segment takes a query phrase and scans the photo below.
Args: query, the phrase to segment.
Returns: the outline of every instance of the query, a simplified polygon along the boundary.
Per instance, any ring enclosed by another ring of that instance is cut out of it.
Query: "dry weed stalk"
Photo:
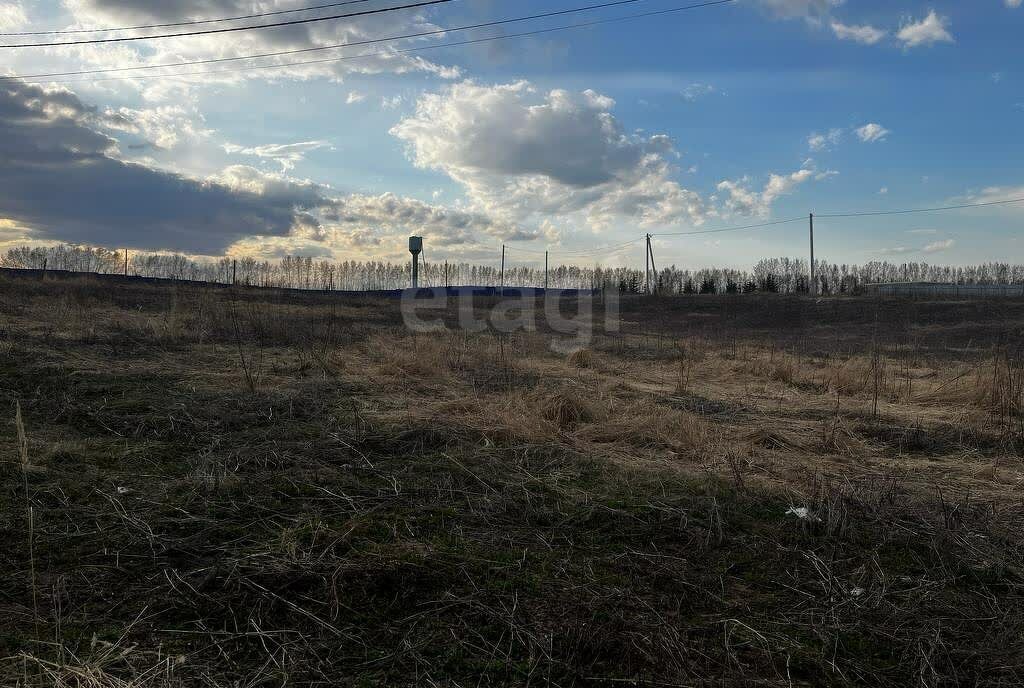
[[[251,394],[255,394],[261,379],[263,370],[264,349],[265,347],[263,329],[255,318],[255,311],[253,314],[252,323],[254,327],[256,339],[256,353],[246,353],[234,299],[227,304],[231,321],[233,337],[245,380]]]
[[[29,489],[28,474],[31,468],[28,452],[28,443],[20,405],[20,401],[16,401],[16,407],[15,422],[17,435],[18,449],[22,472],[24,494],[26,503],[27,532],[30,567],[30,581],[32,590],[34,622],[38,625],[39,621],[38,602],[34,550],[34,510]]]

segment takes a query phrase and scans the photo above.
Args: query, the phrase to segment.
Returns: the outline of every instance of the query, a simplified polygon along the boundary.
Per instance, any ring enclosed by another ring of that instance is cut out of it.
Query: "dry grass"
[[[15,419],[0,437],[1,460],[24,470],[3,472],[0,489],[7,503],[28,505],[6,514],[0,547],[0,685],[90,687],[449,685],[1020,685],[1023,609],[1021,365],[1005,315],[969,327],[992,336],[969,346],[923,349],[913,331],[933,322],[889,324],[902,339],[875,338],[840,347],[808,330],[803,347],[785,339],[793,324],[773,315],[769,330],[754,330],[767,303],[729,312],[698,335],[681,325],[693,306],[626,304],[627,330],[569,354],[548,333],[411,335],[401,328],[396,305],[247,291],[172,290],[144,285],[115,293],[83,283],[2,285],[20,298],[0,302],[3,316],[0,398]]]
[[[583,369],[587,369],[593,367],[593,352],[588,349],[578,349],[570,354],[568,358],[568,364],[574,368]]]

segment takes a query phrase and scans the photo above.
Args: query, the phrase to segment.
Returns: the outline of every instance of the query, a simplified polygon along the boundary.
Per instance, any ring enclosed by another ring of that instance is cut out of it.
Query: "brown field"
[[[0,686],[812,686],[1007,686],[1024,684],[1024,303],[738,297],[635,298],[622,302],[620,331],[599,331],[583,350],[550,331],[414,334],[403,327],[397,303],[301,293],[0,276],[0,567]]]

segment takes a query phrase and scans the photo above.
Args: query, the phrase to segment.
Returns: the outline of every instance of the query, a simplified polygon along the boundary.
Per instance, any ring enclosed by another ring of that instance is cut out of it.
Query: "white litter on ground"
[[[820,522],[819,518],[813,515],[807,507],[791,507],[787,510],[786,515],[791,515],[795,516],[801,520]]]

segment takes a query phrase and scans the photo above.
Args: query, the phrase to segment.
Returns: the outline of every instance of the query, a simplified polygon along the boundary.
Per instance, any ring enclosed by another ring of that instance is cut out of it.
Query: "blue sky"
[[[642,247],[584,257],[574,253],[654,234],[752,224],[814,213],[925,207],[1024,197],[1024,85],[1020,71],[1024,10],[1013,1],[743,0],[732,4],[521,39],[281,69],[122,81],[69,76],[64,82],[9,80],[0,83],[1,180],[12,190],[0,199],[0,244],[71,241],[203,255],[303,253],[336,258],[403,258],[405,236],[423,233],[432,259],[492,260],[504,241],[518,260],[529,261],[546,248],[568,262],[639,263]],[[317,46],[582,6],[587,0],[520,1],[459,0],[437,7],[368,18],[254,32],[99,46],[5,50],[2,71],[9,75],[207,59]],[[818,256],[840,262],[924,260],[945,263],[1024,259],[1024,204],[934,214],[818,221]],[[317,4],[292,0],[66,0],[0,0],[0,31],[106,27],[230,16]],[[656,241],[659,263],[746,266],[760,257],[806,253],[806,225],[800,223],[756,231]],[[646,0],[633,5],[505,27],[509,33],[681,6],[686,2]],[[315,57],[409,48],[499,34],[492,28],[421,41],[319,53]],[[363,6],[385,8],[398,2],[370,0]],[[35,118],[4,115],[27,109]]]

